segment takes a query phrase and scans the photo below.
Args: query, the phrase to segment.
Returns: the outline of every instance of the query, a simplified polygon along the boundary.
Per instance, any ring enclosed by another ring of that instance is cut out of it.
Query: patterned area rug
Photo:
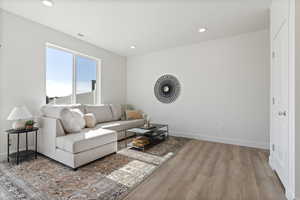
[[[80,168],[76,171],[73,170],[45,157],[40,156],[35,160],[24,162],[17,166],[6,163],[0,163],[0,199],[11,200],[51,200],[55,199],[60,200],[117,200],[121,199],[139,184],[163,163],[171,157],[186,144],[190,140],[183,138],[173,137],[169,137],[169,139],[143,152],[127,149],[122,149],[117,153],[98,160]]]

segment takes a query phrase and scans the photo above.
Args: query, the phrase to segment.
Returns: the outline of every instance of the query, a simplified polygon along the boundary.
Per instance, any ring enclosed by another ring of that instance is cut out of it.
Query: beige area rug
[[[80,168],[76,171],[47,158],[41,155],[35,160],[24,162],[17,166],[6,163],[0,163],[0,199],[11,200],[86,200],[117,200],[121,199],[129,193],[132,189],[138,185],[156,169],[170,158],[188,142],[188,139],[176,137],[169,137],[169,139],[143,152],[129,149],[122,149],[117,153],[98,160]]]

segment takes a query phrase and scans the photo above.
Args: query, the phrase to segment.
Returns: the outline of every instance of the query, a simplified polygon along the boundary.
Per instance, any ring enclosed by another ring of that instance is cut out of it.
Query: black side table
[[[6,130],[7,136],[7,161],[10,162],[10,157],[15,157],[16,155],[17,165],[18,165],[20,160],[20,156],[24,157],[28,157],[33,154],[34,154],[36,160],[37,156],[37,136],[39,128],[33,127],[35,128],[29,129],[23,129],[19,130],[13,129]],[[10,154],[10,135],[17,135],[17,152],[11,155]],[[35,132],[35,151],[29,151],[28,148],[28,133],[30,133],[31,132]],[[20,152],[19,145],[20,147],[20,135],[22,134],[26,134],[26,150]]]

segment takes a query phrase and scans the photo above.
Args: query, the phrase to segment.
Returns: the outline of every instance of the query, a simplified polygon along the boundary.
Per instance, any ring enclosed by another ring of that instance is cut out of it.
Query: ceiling
[[[0,0],[0,8],[63,32],[69,34],[103,48],[125,56],[144,54],[158,50],[200,42],[264,29],[269,27],[269,6],[272,0],[54,0],[54,7],[45,7],[40,0]],[[204,33],[198,33],[199,27],[205,27],[209,30]],[[134,50],[129,47],[133,45],[137,47]],[[78,33],[84,34],[84,37],[79,37]]]

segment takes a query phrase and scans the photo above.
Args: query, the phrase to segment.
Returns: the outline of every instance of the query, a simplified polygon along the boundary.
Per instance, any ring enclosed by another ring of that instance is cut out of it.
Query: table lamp
[[[29,119],[33,117],[32,115],[25,106],[18,106],[14,108],[13,109],[7,118],[7,120],[14,121],[13,125],[12,126],[13,129],[24,129],[25,127],[25,120]]]

